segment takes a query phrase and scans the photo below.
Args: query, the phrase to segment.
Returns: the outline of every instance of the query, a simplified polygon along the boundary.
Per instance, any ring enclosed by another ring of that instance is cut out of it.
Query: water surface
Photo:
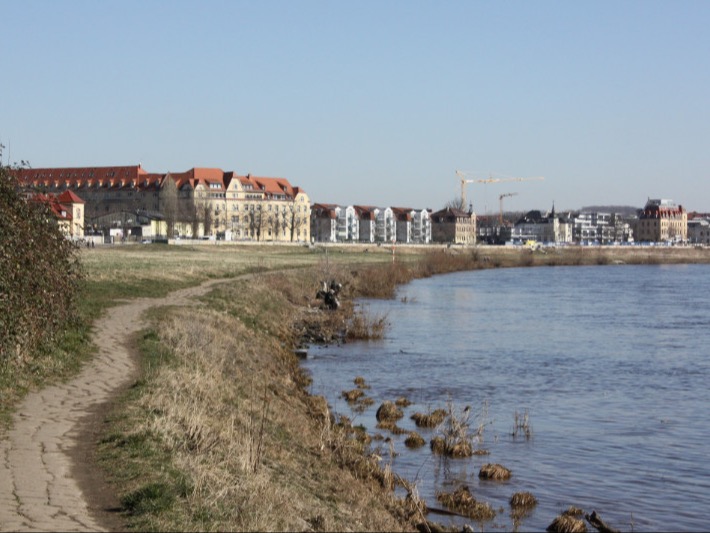
[[[444,406],[449,399],[458,409],[471,405],[472,423],[485,423],[483,446],[490,454],[463,460],[441,460],[426,447],[413,451],[403,445],[404,436],[391,436],[397,456],[390,460],[383,445],[384,458],[396,472],[417,483],[419,494],[434,506],[436,491],[452,491],[460,484],[467,484],[477,499],[491,503],[500,512],[494,521],[481,525],[485,529],[514,530],[508,500],[515,491],[531,491],[540,503],[517,530],[544,530],[560,512],[571,505],[598,512],[607,523],[620,529],[642,531],[707,530],[710,505],[710,425],[708,419],[710,365],[707,354],[710,337],[710,265],[610,266],[495,269],[451,274],[415,281],[400,288],[394,301],[363,300],[370,313],[387,315],[390,325],[382,341],[313,348],[304,364],[314,378],[312,393],[325,395],[334,411],[366,426],[370,433],[387,433],[375,429],[375,409],[383,401],[405,396],[413,402],[398,425],[417,431],[410,414]],[[340,392],[353,389],[355,376],[365,377],[376,405],[362,414],[353,413]],[[478,470],[486,462],[500,463],[514,471],[510,482],[479,481]],[[514,413],[528,411],[533,438],[513,437]],[[435,433],[418,429],[428,442]],[[431,515],[433,519],[444,523],[447,518]]]

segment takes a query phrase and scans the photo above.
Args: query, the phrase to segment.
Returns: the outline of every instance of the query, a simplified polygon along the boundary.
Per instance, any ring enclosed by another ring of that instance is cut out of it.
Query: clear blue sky
[[[648,197],[670,198],[692,210],[710,210],[710,0],[540,1],[294,1],[14,1],[0,0],[3,26],[0,36],[0,142],[6,146],[3,162],[27,159],[33,167],[142,165],[150,172],[183,171],[197,165],[288,179],[319,202],[440,208],[460,193],[455,170],[471,171],[476,178],[545,176],[545,180],[467,186],[477,212],[496,211],[500,193],[517,192],[505,202],[506,209],[573,209],[592,204],[643,205]]]

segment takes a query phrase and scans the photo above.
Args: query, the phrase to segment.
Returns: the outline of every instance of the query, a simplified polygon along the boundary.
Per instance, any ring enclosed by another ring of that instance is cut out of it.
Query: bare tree
[[[175,237],[175,229],[178,216],[178,193],[176,184],[174,180],[170,178],[166,179],[160,192],[161,210],[166,224],[167,238],[171,239]]]
[[[288,222],[288,227],[290,230],[290,241],[293,242],[303,226],[308,222],[307,220],[306,213],[301,213],[300,208],[295,202],[291,202],[288,206],[286,214]]]

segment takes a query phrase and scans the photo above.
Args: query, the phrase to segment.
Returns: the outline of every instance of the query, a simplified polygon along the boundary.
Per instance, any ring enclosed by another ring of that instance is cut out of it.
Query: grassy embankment
[[[303,393],[308,379],[300,370],[292,350],[305,330],[333,332],[353,322],[352,298],[359,296],[391,297],[397,284],[441,272],[492,267],[576,264],[709,262],[708,251],[691,249],[560,249],[541,252],[505,248],[451,249],[429,253],[421,249],[398,247],[394,264],[389,248],[331,247],[327,255],[322,248],[256,246],[218,247],[207,245],[193,248],[142,246],[81,251],[88,278],[83,311],[87,320],[118,299],[139,296],[155,296],[211,278],[231,278],[193,308],[153,311],[140,338],[142,376],[121,401],[100,444],[103,462],[128,512],[130,524],[141,529],[165,530],[392,529],[411,526],[420,519],[416,507],[395,499],[391,490],[394,478],[390,470],[367,456],[366,435],[331,419],[326,402]],[[68,355],[37,368],[33,376],[21,378],[25,390],[73,372],[91,353],[87,330],[73,333],[75,350],[61,349]],[[319,281],[333,278],[344,284],[342,309],[337,312],[319,312],[313,299]],[[1,383],[3,399],[12,382]],[[368,317],[361,324],[367,336]],[[6,414],[13,403],[3,401]]]

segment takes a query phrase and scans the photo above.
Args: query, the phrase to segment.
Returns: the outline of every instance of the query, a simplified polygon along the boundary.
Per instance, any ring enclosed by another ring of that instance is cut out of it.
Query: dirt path
[[[144,311],[155,306],[188,304],[190,298],[203,294],[214,284],[225,280],[212,280],[199,286],[178,291],[160,299],[137,299],[112,308],[94,326],[94,340],[99,349],[97,356],[70,382],[49,387],[27,396],[14,414],[12,427],[6,439],[0,443],[0,531],[92,531],[125,529],[114,496],[104,482],[93,460],[97,436],[100,434],[105,412],[119,392],[131,383],[137,372],[134,356],[134,335],[146,324],[142,318]]]

